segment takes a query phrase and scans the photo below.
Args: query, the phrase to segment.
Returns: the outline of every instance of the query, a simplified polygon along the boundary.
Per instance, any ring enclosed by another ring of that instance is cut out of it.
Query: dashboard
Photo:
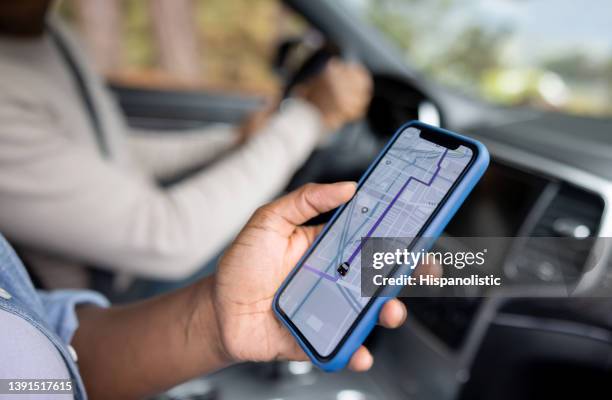
[[[576,287],[585,292],[598,294],[581,298],[542,298],[531,290],[518,291],[510,298],[491,298],[463,296],[455,298],[417,298],[405,300],[414,319],[402,336],[402,343],[412,342],[402,355],[407,358],[418,354],[419,364],[438,371],[436,378],[417,372],[415,379],[427,387],[419,389],[433,398],[536,398],[540,395],[579,393],[582,386],[605,391],[604,378],[612,376],[609,361],[612,351],[612,301],[608,298],[612,285],[610,258],[610,237],[612,233],[612,217],[608,211],[612,196],[612,143],[609,138],[612,122],[522,109],[500,109],[463,98],[458,102],[455,95],[434,90],[435,104],[440,107],[443,126],[474,137],[485,143],[492,155],[492,163],[487,173],[448,226],[445,235],[454,238],[474,236],[499,236],[517,238],[502,253],[505,275],[521,282],[539,283],[559,274],[553,268],[568,268],[574,272]],[[549,262],[552,255],[534,245],[533,237],[574,238],[578,246],[569,246],[559,261],[562,266]],[[406,117],[414,113],[414,107],[397,110],[401,103],[386,102],[387,118],[394,116]],[[402,366],[414,372],[419,366],[407,362]],[[509,372],[491,377],[491,369]],[[537,372],[539,379],[528,379],[529,371]],[[455,384],[439,386],[443,379]]]
[[[523,109],[499,109],[461,99],[460,104],[450,95],[426,96],[409,82],[382,75],[375,78],[375,92],[366,126],[359,148],[352,148],[348,153],[365,165],[380,143],[404,121],[419,118],[419,102],[430,101],[442,110],[440,120],[443,126],[474,137],[485,143],[493,156],[490,168],[446,229],[445,237],[492,236],[514,238],[502,252],[504,273],[517,281],[537,284],[559,275],[555,268],[565,268],[573,271],[574,285],[584,291],[612,288],[612,275],[609,260],[612,219],[608,209],[612,196],[612,150],[609,137],[612,122],[578,118]],[[571,393],[575,385],[588,384],[599,388],[602,376],[610,376],[612,372],[605,357],[612,357],[612,303],[607,297],[571,299],[563,298],[539,298],[530,288],[512,294],[512,298],[489,298],[465,295],[457,298],[405,298],[412,317],[408,327],[399,335],[381,333],[387,346],[394,349],[395,368],[414,373],[413,379],[422,383],[421,392],[432,398],[531,398],[558,376],[574,376],[578,378],[557,385],[560,393]],[[574,238],[578,246],[568,246],[558,266],[550,262],[551,255],[534,244],[530,237]],[[490,379],[490,368],[505,368],[514,371],[505,383]],[[535,368],[542,374],[542,381],[526,379],[521,373]],[[342,152],[332,145],[330,151],[342,160]],[[438,371],[435,378],[423,373],[422,369]],[[597,263],[588,263],[597,252]],[[373,344],[384,342],[374,337]],[[331,156],[324,164],[333,163]],[[343,163],[343,168],[349,168],[350,163]]]

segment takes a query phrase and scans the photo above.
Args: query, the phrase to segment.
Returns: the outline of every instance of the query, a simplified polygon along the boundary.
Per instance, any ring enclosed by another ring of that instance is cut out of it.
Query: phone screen
[[[373,237],[417,237],[466,169],[474,155],[475,149],[457,141],[451,145],[435,143],[427,139],[436,136],[416,127],[407,127],[395,140],[363,181],[354,196],[324,233],[317,245],[302,262],[279,297],[278,302],[281,310],[316,354],[323,359],[331,355],[369,305],[371,298],[361,296],[360,258],[362,238]]]

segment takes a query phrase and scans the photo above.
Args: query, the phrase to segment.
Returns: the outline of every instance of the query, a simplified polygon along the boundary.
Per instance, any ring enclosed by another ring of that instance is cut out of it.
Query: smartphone
[[[361,178],[354,197],[337,211],[276,293],[273,308],[277,316],[293,335],[315,365],[326,371],[342,369],[376,324],[381,307],[390,297],[386,292],[384,296],[361,297],[360,260],[363,238],[376,237],[416,237],[437,238],[466,197],[484,173],[489,163],[489,156],[485,146],[473,139],[442,129],[414,121],[401,127]],[[402,288],[398,287],[392,297]]]

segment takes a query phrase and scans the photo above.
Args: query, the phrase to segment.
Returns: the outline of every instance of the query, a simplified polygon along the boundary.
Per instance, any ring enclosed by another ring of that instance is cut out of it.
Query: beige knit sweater
[[[130,135],[120,111],[100,80],[92,70],[69,32],[54,21],[77,61],[90,91],[112,154],[109,161],[100,155],[88,117],[71,74],[55,45],[48,37],[29,39],[0,38],[0,231],[31,255],[36,264],[90,264],[138,276],[173,279],[187,276],[227,244],[256,208],[277,194],[314,148],[323,131],[319,113],[311,104],[294,99],[268,122],[253,139],[210,167],[170,188],[161,189],[154,182],[153,175],[169,174],[202,162],[218,149],[227,147],[233,140],[234,131],[226,127],[209,128],[207,132],[176,134],[165,137],[153,135]]]

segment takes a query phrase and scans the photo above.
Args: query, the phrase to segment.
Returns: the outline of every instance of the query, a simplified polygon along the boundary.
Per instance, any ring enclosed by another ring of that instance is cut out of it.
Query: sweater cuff
[[[322,115],[319,109],[311,103],[301,98],[289,98],[282,101],[280,105],[280,113],[284,115],[290,115],[298,121],[303,130],[314,135],[318,144],[321,142],[327,137],[327,132],[324,125]]]

